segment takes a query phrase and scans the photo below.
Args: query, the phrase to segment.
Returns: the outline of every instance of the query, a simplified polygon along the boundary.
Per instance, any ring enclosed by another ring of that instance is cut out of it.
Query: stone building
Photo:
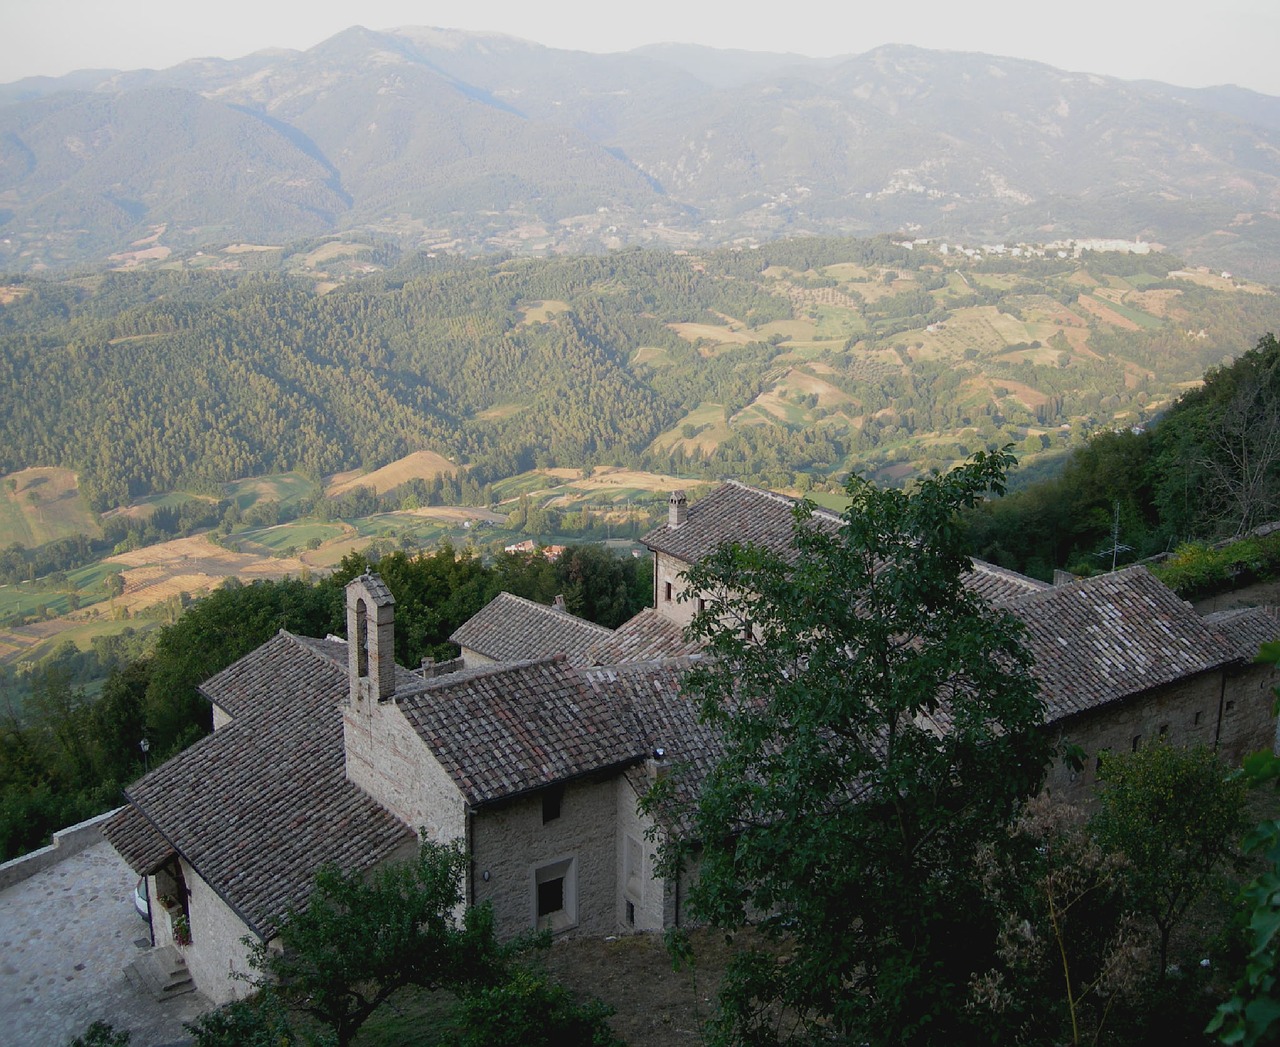
[[[366,574],[347,587],[348,642],[300,638],[284,631],[201,687],[219,715],[215,732],[126,789],[128,804],[104,827],[107,837],[148,885],[154,945],[179,944],[197,987],[220,1003],[247,992],[245,935],[270,943],[290,909],[305,905],[314,875],[326,863],[352,873],[413,852],[418,833],[439,842],[461,841],[470,859],[465,901],[491,903],[503,934],[542,926],[557,933],[660,929],[677,920],[678,886],[657,876],[651,820],[638,810],[638,800],[663,760],[712,752],[711,743],[678,686],[687,663],[673,661],[591,670],[574,667],[563,655],[463,668],[460,660],[411,672],[394,663],[394,601],[380,579]]]
[[[784,497],[729,482],[690,506],[681,492],[672,494],[667,522],[644,538],[655,557],[655,605],[614,631],[504,593],[453,634],[464,657],[410,671],[394,663],[395,600],[376,576],[358,577],[347,587],[347,641],[279,635],[202,685],[214,711],[215,732],[126,789],[129,804],[106,825],[106,835],[149,886],[154,943],[164,946],[189,929],[184,955],[199,988],[219,1002],[246,992],[244,935],[270,943],[289,910],[305,905],[315,872],[324,863],[352,873],[413,852],[419,832],[439,842],[461,841],[469,858],[465,901],[492,903],[501,934],[541,926],[558,933],[604,933],[679,925],[685,884],[664,880],[655,866],[656,839],[689,826],[652,823],[637,803],[657,775],[672,775],[676,794],[692,798],[719,748],[679,686],[696,648],[682,633],[699,606],[699,594],[686,594],[681,572],[726,541],[752,541],[790,555],[795,503]],[[1100,753],[1138,747],[1155,738],[1211,744],[1231,760],[1274,740],[1270,669],[1250,664],[1259,642],[1280,636],[1280,618],[1264,609],[1201,617],[1141,567],[1057,587],[975,560],[964,584],[1023,621],[1048,709],[1048,729],[1082,747],[1088,758],[1082,774],[1060,765],[1050,770],[1050,790],[1070,799],[1088,794]],[[838,529],[839,517],[819,509],[810,525]]]
[[[1081,772],[1059,763],[1050,770],[1048,786],[1054,795],[1071,800],[1087,799],[1095,783],[1100,754],[1109,751],[1131,751],[1159,737],[1180,745],[1206,744],[1234,763],[1251,751],[1276,745],[1276,723],[1271,692],[1277,677],[1272,667],[1252,664],[1260,643],[1280,637],[1280,615],[1273,609],[1256,608],[1202,616],[1141,566],[1056,586],[975,559],[963,584],[1024,623],[1050,727],[1057,738],[1081,746],[1087,758]],[[752,542],[785,556],[793,555],[794,500],[730,481],[690,506],[681,490],[670,494],[668,520],[643,538],[655,557],[655,612],[682,627],[706,604],[696,593],[686,593],[681,573],[725,542]],[[840,526],[838,515],[819,509],[812,514],[809,525],[833,531]]]

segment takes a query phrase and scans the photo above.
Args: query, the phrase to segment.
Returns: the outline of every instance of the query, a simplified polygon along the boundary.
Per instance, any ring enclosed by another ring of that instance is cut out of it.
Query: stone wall
[[[443,843],[463,838],[466,830],[465,804],[458,788],[393,702],[363,701],[343,708],[343,720],[347,778],[416,832],[424,831],[429,839]]]
[[[682,601],[678,597],[687,584],[678,576],[689,568],[688,564],[667,554],[659,552],[655,554],[655,607],[662,616],[683,627],[690,623],[697,609],[697,600]]]
[[[1217,750],[1225,760],[1236,765],[1248,752],[1275,746],[1275,726],[1270,689],[1273,674],[1264,666],[1242,670],[1206,672],[1155,690],[1066,719],[1057,724],[1058,736],[1084,749],[1084,768],[1078,773],[1059,761],[1050,770],[1046,785],[1053,796],[1070,802],[1089,802],[1098,779],[1098,758],[1102,752],[1126,753],[1163,738],[1175,745],[1190,747],[1201,744]]]
[[[189,893],[188,908],[192,942],[181,950],[197,988],[219,1005],[248,995],[253,987],[239,976],[251,974],[247,958],[247,951],[241,939],[253,932],[222,900],[188,863],[182,861],[182,871]],[[171,940],[162,908],[152,919],[157,946],[168,944]]]
[[[6,888],[58,863],[67,858],[103,841],[102,825],[117,813],[118,808],[52,833],[51,844],[0,864],[0,889]]]
[[[538,872],[568,864],[572,881],[565,889],[572,897],[572,913],[551,926],[556,933],[610,934],[618,931],[617,818],[619,777],[603,781],[582,780],[564,786],[558,816],[544,823],[544,797],[550,790],[542,790],[474,813],[471,831],[475,903],[492,902],[499,934],[504,937],[533,928],[537,922],[536,909]]]
[[[617,865],[619,886],[616,917],[617,927],[639,930],[663,930],[667,925],[665,910],[666,883],[657,873],[656,864],[659,843],[646,838],[654,821],[638,811],[639,794],[629,776],[623,775],[618,780],[616,813],[617,835]],[[632,919],[628,920],[627,903],[632,905]]]

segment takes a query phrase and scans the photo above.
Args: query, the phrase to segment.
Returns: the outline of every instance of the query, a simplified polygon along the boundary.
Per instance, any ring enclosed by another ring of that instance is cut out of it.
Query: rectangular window
[[[564,878],[562,876],[537,883],[537,915],[540,919],[564,910],[565,906]]]
[[[673,587],[671,581],[666,581],[664,589],[664,598],[665,602],[670,602],[672,598]]]
[[[699,612],[705,611],[706,607],[706,602],[705,598],[699,597],[697,603],[697,608]]]
[[[558,932],[577,925],[577,903],[576,864],[574,858],[570,857],[533,869],[533,921],[536,928]]]
[[[1131,747],[1131,752],[1136,752],[1140,749],[1141,735],[1137,736],[1134,736],[1132,740]]]
[[[1202,711],[1197,710],[1194,714],[1194,724],[1199,725],[1202,720]]]
[[[1233,712],[1235,703],[1234,701],[1227,701],[1225,705],[1225,711],[1228,715]]]
[[[544,825],[560,817],[564,792],[563,786],[554,786],[544,791],[542,795],[542,821]]]
[[[634,927],[635,923],[635,908],[634,903],[628,900],[626,903],[626,922],[628,926]]]

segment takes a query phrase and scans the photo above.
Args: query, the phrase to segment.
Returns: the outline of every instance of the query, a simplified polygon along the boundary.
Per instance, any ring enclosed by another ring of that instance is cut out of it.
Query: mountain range
[[[1091,237],[1141,238],[1165,244],[1192,262],[1280,280],[1280,99],[1235,88],[1189,89],[1068,72],[1012,58],[891,46],[837,59],[726,51],[690,45],[657,45],[609,56],[553,49],[510,37],[425,28],[373,32],[357,26],[305,51],[263,51],[234,61],[198,59],[161,71],[89,71],[0,85],[0,265],[11,271],[93,264],[124,253],[154,260],[227,243],[274,244],[336,232],[359,232],[410,249],[595,251],[643,242],[685,247],[762,241],[784,235],[898,232],[962,242],[1044,241]]]

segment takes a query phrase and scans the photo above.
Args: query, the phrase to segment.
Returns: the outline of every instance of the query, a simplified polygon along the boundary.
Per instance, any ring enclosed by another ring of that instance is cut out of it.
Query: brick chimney
[[[348,584],[346,590],[347,636],[349,663],[350,696],[353,702],[364,700],[385,700],[395,692],[394,629],[394,597],[378,575],[365,573]]]
[[[669,513],[668,526],[672,529],[678,528],[686,522],[687,516],[687,498],[684,490],[673,490],[669,498]]]

